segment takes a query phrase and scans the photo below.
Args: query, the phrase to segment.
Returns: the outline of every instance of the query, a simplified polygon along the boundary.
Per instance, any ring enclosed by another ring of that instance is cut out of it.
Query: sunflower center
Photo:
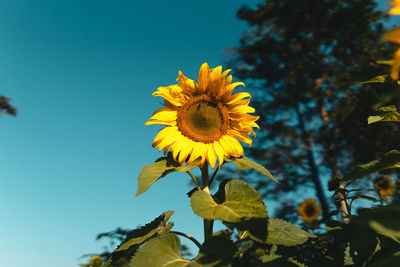
[[[384,181],[381,181],[379,185],[381,189],[385,189],[384,190],[389,188],[389,184],[387,180],[382,180]]]
[[[305,209],[305,214],[309,217],[313,216],[315,212],[315,209],[313,205],[307,205]]]
[[[205,143],[211,143],[219,139],[224,134],[225,134],[228,128],[228,115],[227,108],[221,103],[213,100],[207,95],[200,95],[193,98],[180,108],[177,115],[177,125],[182,134],[194,141]]]

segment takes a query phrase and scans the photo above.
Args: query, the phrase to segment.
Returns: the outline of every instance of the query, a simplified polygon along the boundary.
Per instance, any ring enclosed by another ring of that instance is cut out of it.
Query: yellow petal
[[[197,83],[192,80],[188,78],[180,71],[179,70],[179,75],[177,79],[177,81],[179,81],[181,86],[186,92],[191,93],[192,93],[198,90],[198,88]]]
[[[213,145],[211,144],[207,144],[207,155],[208,163],[209,163],[211,168],[215,168],[216,162],[216,154],[213,148]]]
[[[193,149],[193,141],[185,137],[184,136],[184,140],[183,145],[179,154],[179,156],[178,160],[180,164],[184,164],[185,161],[192,151]]]
[[[219,67],[214,68],[211,73],[210,75],[210,79],[213,81],[219,79],[221,75],[222,70],[222,66],[217,66]]]
[[[247,100],[250,100],[251,99],[251,95],[249,93],[245,92],[240,92],[242,93],[238,93],[231,96],[229,101],[225,104],[228,105],[232,105],[236,103],[244,98],[248,97],[249,99]]]
[[[176,127],[165,127],[157,134],[153,141],[153,142],[152,146],[155,147],[165,138],[169,135],[170,135],[177,131],[179,129]]]
[[[177,112],[176,110],[172,110],[168,108],[161,108],[154,112],[150,120],[170,121],[173,121],[177,119]]]
[[[207,63],[203,63],[200,69],[198,79],[199,85],[199,89],[203,92],[205,91],[209,83],[210,79],[210,71],[209,66]]]
[[[224,160],[225,152],[221,145],[219,139],[218,141],[214,141],[213,144],[214,151],[215,151],[219,159],[219,164],[218,168],[220,168],[222,165]]]
[[[237,114],[250,113],[254,113],[255,111],[256,110],[252,107],[245,105],[241,105],[239,106],[235,106],[234,108],[230,109],[229,110],[229,114]]]
[[[382,40],[396,43],[400,44],[400,28],[396,28],[389,32],[385,35],[383,36]]]
[[[399,49],[395,52],[394,56],[390,74],[391,78],[395,81],[397,81],[399,77],[400,63],[400,49]]]

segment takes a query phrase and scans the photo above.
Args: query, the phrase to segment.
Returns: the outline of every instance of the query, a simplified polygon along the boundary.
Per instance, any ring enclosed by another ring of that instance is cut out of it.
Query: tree
[[[17,111],[10,103],[11,100],[9,98],[2,96],[0,96],[0,116],[4,113],[11,115],[16,115],[17,113]]]
[[[250,23],[250,28],[243,36],[238,47],[234,48],[230,64],[236,76],[244,80],[257,90],[253,101],[257,111],[261,117],[259,121],[261,130],[255,141],[254,149],[250,151],[252,157],[261,162],[281,181],[280,185],[269,183],[262,179],[255,180],[257,186],[264,196],[280,200],[282,209],[290,210],[287,204],[292,194],[281,194],[285,192],[302,192],[311,186],[315,191],[321,205],[324,218],[329,218],[330,205],[324,189],[328,178],[345,175],[354,165],[373,160],[377,154],[398,147],[399,126],[391,124],[375,130],[367,125],[367,118],[375,104],[399,103],[400,95],[392,93],[399,86],[392,80],[378,86],[360,85],[360,82],[368,80],[380,73],[388,73],[388,67],[377,64],[375,60],[389,59],[394,47],[381,41],[384,31],[382,21],[386,16],[376,8],[376,3],[371,0],[354,0],[350,1],[334,0],[268,0],[254,9],[244,6],[237,13],[238,17]],[[282,210],[277,212],[284,216]]]

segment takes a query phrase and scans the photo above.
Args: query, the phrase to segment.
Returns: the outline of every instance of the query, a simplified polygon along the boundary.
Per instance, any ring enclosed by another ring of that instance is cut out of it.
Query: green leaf
[[[362,84],[375,83],[384,83],[390,81],[391,81],[391,79],[388,74],[384,74],[386,75],[382,75],[376,76],[371,79],[367,81],[361,82]]]
[[[224,190],[225,192],[225,198],[223,202],[219,204],[216,203],[207,189],[195,192],[191,198],[191,206],[195,214],[205,219],[212,220],[220,219],[221,220],[234,223],[239,222],[245,219],[258,218],[264,218],[267,216],[266,209],[261,197],[255,189],[243,181],[237,179],[233,179],[226,183]]]
[[[376,61],[377,64],[392,65],[393,64],[393,60],[380,60]]]
[[[172,222],[167,223],[174,211],[167,211],[155,219],[153,221],[138,229],[136,229],[128,233],[127,237],[111,255],[108,261],[106,262],[105,267],[118,266],[118,261],[123,258],[130,258],[135,252],[141,244],[154,237],[160,235],[167,233],[172,228],[173,224]]]
[[[358,165],[354,171],[349,174],[345,176],[344,181],[346,181],[362,177],[382,170],[392,168],[400,168],[400,152],[396,150],[392,150],[382,156],[380,159],[372,161],[366,164],[362,165]]]
[[[138,186],[136,196],[138,196],[144,192],[156,181],[170,173],[175,171],[186,172],[190,170],[198,165],[199,160],[196,160],[189,165],[185,166],[180,165],[178,162],[174,161],[170,153],[167,157],[163,157],[159,159],[154,163],[149,165],[144,166],[141,171],[138,178]]]
[[[233,257],[236,251],[236,247],[232,240],[226,238],[221,236],[213,236],[208,239],[205,242],[202,246],[199,253],[198,257],[196,257],[196,261],[201,264],[209,264],[212,266],[230,266],[233,260]]]
[[[301,244],[307,241],[311,237],[315,237],[312,235],[300,228],[286,221],[280,219],[268,218],[268,236],[266,242],[268,244],[272,244],[288,246],[292,246]]]
[[[228,225],[228,226],[232,226],[236,228],[243,233],[240,234],[244,236],[248,236],[253,240],[261,243],[265,243],[266,240],[268,235],[268,218],[256,218],[254,219],[247,220],[237,223],[233,223]]]
[[[393,254],[386,257],[375,262],[368,266],[373,267],[392,266],[398,266],[398,265],[400,261],[400,251],[398,251],[394,253]]]
[[[371,220],[369,223],[370,227],[376,232],[379,234],[384,235],[392,239],[396,242],[400,244],[400,230],[391,229],[386,227],[380,223],[376,221]]]
[[[180,254],[181,247],[179,238],[175,235],[170,233],[158,237],[147,242],[142,246],[132,258],[129,264],[130,267],[147,267],[152,266],[181,267],[188,266],[197,267],[201,265],[182,258]]]
[[[278,181],[266,168],[259,164],[251,160],[246,157],[242,157],[238,158],[225,158],[225,161],[229,162],[233,162],[238,169],[244,170],[249,169],[253,169],[257,171],[271,179],[278,183],[280,183]]]
[[[368,119],[368,124],[374,123],[380,121],[385,121],[400,122],[400,114],[397,109],[396,106],[393,105],[389,106],[385,106],[377,108],[378,114],[377,116],[369,116]]]

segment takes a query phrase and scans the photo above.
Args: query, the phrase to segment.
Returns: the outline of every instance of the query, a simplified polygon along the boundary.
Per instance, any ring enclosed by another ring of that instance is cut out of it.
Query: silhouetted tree
[[[393,93],[397,85],[392,81],[384,84],[360,86],[360,82],[365,81],[379,74],[388,73],[389,67],[375,64],[375,60],[390,59],[394,48],[380,40],[384,33],[382,20],[386,17],[384,13],[378,10],[375,2],[370,0],[268,0],[254,9],[244,6],[237,13],[239,18],[248,22],[251,27],[240,40],[240,45],[232,50],[233,54],[229,63],[235,75],[257,90],[253,98],[257,112],[261,117],[259,121],[261,129],[250,152],[252,157],[261,162],[281,181],[280,185],[266,181],[265,177],[255,181],[264,196],[286,202],[301,192],[303,196],[309,194],[309,189],[314,190],[322,207],[324,218],[329,217],[330,204],[327,198],[325,189],[327,180],[333,176],[341,176],[355,165],[375,159],[376,155],[398,147],[399,126],[394,124],[381,125],[379,128],[367,125],[367,117],[373,112],[373,105],[399,103],[400,95]],[[280,205],[283,209],[292,210],[288,205]],[[277,211],[283,216],[284,210]]]
[[[0,96],[0,116],[4,113],[12,115],[16,115],[17,113],[17,111],[10,103],[11,100],[8,98],[4,96]]]

